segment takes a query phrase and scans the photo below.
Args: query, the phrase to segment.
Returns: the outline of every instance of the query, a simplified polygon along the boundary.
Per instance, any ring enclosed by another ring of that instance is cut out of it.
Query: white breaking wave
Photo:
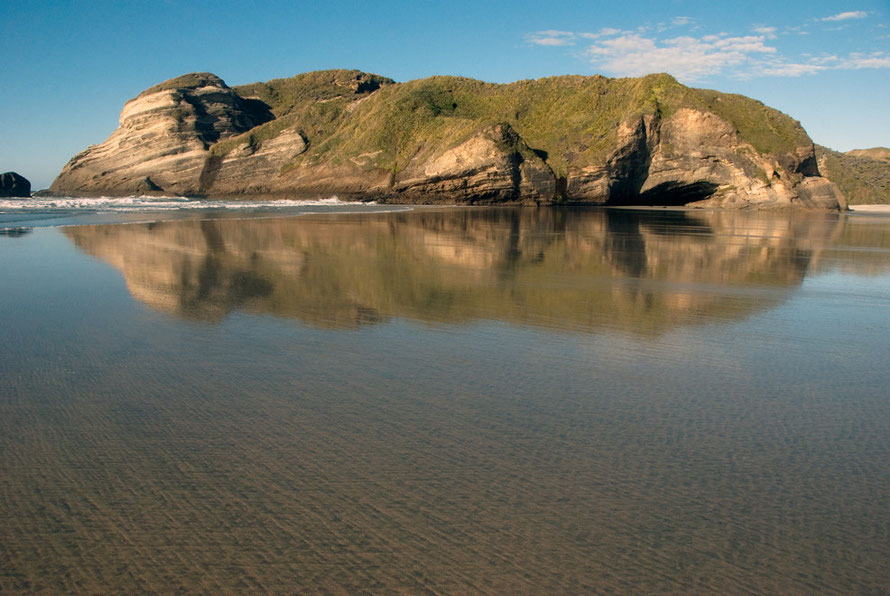
[[[342,201],[336,197],[314,200],[217,200],[193,199],[182,197],[155,197],[139,196],[137,197],[105,197],[91,198],[69,197],[34,197],[22,199],[0,199],[0,211],[79,211],[100,212],[162,211],[216,209],[226,210],[233,209],[268,209],[322,206],[374,205],[374,203]]]

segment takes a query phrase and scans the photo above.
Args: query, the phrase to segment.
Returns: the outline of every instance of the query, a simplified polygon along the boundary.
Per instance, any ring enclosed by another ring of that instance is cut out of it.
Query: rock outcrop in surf
[[[31,193],[31,183],[26,178],[15,172],[7,172],[0,175],[0,197],[29,197]]]

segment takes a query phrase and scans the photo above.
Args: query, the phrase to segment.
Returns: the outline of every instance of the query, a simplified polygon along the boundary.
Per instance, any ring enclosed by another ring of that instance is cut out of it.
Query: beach
[[[886,517],[890,412],[886,398],[886,305],[890,295],[887,235],[874,218],[818,214],[703,213],[662,210],[462,209],[221,218],[206,213],[153,222],[32,228],[27,234],[0,237],[0,319],[7,338],[0,349],[4,396],[0,403],[2,592],[408,591],[415,592],[879,592],[888,586]]]

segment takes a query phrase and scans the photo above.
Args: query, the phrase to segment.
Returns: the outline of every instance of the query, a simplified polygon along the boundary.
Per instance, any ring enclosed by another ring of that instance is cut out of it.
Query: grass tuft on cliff
[[[361,100],[381,87],[394,84],[392,79],[355,70],[330,70],[305,73],[294,77],[236,86],[231,88],[244,99],[264,102],[276,118],[240,135],[228,138],[212,146],[211,151],[214,156],[223,156],[239,146],[255,144],[273,138],[284,130],[296,126],[304,138],[318,140],[330,136],[339,125],[348,105]]]
[[[338,69],[305,73],[289,78],[274,79],[267,82],[260,82],[232,87],[234,91],[244,98],[257,99],[266,103],[276,117],[286,115],[312,102],[321,102],[344,98],[354,99],[358,96],[373,92],[383,86],[394,84],[393,80],[379,75],[366,73],[356,70]]]
[[[190,73],[167,80],[151,87],[140,93],[136,98],[140,98],[155,93],[167,90],[188,89],[192,89],[207,86],[216,86],[224,88],[228,88],[224,81],[219,77],[211,73],[202,72]]]
[[[789,152],[793,153],[797,147],[812,145],[811,140],[798,121],[783,113],[767,106],[761,102],[742,95],[724,93],[712,90],[697,89],[693,91],[702,102],[700,106],[716,114],[734,125],[742,137],[760,153],[778,156]]]

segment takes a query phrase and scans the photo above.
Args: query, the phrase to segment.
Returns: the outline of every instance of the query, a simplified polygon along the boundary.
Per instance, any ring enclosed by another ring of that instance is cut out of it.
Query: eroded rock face
[[[549,166],[533,152],[508,124],[500,124],[486,128],[460,144],[446,150],[432,159],[413,163],[397,177],[392,189],[399,197],[412,202],[448,202],[471,203],[478,201],[497,202],[522,200],[529,201],[551,200],[555,193],[555,178]]]
[[[181,85],[174,79],[144,92],[126,103],[120,117],[120,127],[105,141],[72,157],[50,189],[57,192],[119,195],[157,193],[185,195],[201,193],[201,174],[208,156],[207,149],[218,141],[250,129],[271,118],[253,107],[227,87],[220,78],[207,73],[182,77]]]
[[[31,184],[27,179],[15,172],[7,172],[0,175],[0,197],[29,197],[31,193]]]
[[[845,206],[844,198],[835,185],[818,175],[812,145],[799,147],[795,153],[780,160],[760,155],[754,147],[743,139],[731,124],[712,113],[684,108],[663,121],[653,116],[642,116],[635,122],[621,123],[618,146],[603,166],[569,172],[567,195],[568,199],[613,205],[686,205],[702,207],[801,207],[835,209]]]
[[[224,156],[208,158],[201,180],[201,188],[222,194],[269,193],[282,169],[298,155],[305,151],[307,146],[306,141],[297,129],[291,127],[272,139],[258,142],[249,139]]]
[[[794,153],[776,158],[761,156],[751,144],[745,141],[729,123],[713,114],[682,108],[662,125],[659,142],[653,154],[647,177],[641,189],[641,193],[648,193],[665,185],[675,184],[683,188],[706,186],[713,189],[713,194],[692,203],[703,206],[740,206],[783,207],[795,205],[819,208],[836,208],[843,204],[843,197],[834,185],[818,176],[812,145],[798,147]]]
[[[689,205],[701,207],[766,208],[801,207],[827,209],[845,208],[844,197],[835,185],[820,176],[812,143],[796,122],[773,110],[768,113],[785,127],[782,135],[764,126],[755,132],[780,149],[760,150],[730,120],[743,118],[702,104],[696,92],[663,77],[654,82],[672,86],[672,109],[625,109],[625,117],[615,112],[612,123],[596,121],[596,109],[579,103],[578,127],[598,128],[599,134],[547,129],[552,116],[555,128],[576,126],[555,108],[537,106],[534,126],[523,121],[523,112],[493,103],[461,113],[457,93],[439,81],[404,84],[405,93],[378,90],[377,76],[331,71],[330,80],[349,82],[344,93],[337,85],[313,88],[283,81],[247,86],[264,97],[241,97],[216,76],[206,73],[186,75],[150,88],[125,105],[118,128],[108,140],[73,157],[51,187],[54,192],[80,194],[130,194],[330,196],[339,195],[401,203],[580,203],[610,205]],[[509,107],[510,90],[475,89],[472,84],[455,78],[453,86],[468,85],[466,94],[501,93],[500,102]],[[566,94],[593,93],[576,89],[584,77],[565,80]],[[741,97],[752,106],[747,122],[767,107]],[[526,101],[542,101],[535,90]],[[314,76],[315,85],[323,85],[326,77]],[[598,150],[590,149],[599,139],[606,139]],[[546,140],[548,152],[533,144]],[[558,151],[559,168],[549,160]]]

